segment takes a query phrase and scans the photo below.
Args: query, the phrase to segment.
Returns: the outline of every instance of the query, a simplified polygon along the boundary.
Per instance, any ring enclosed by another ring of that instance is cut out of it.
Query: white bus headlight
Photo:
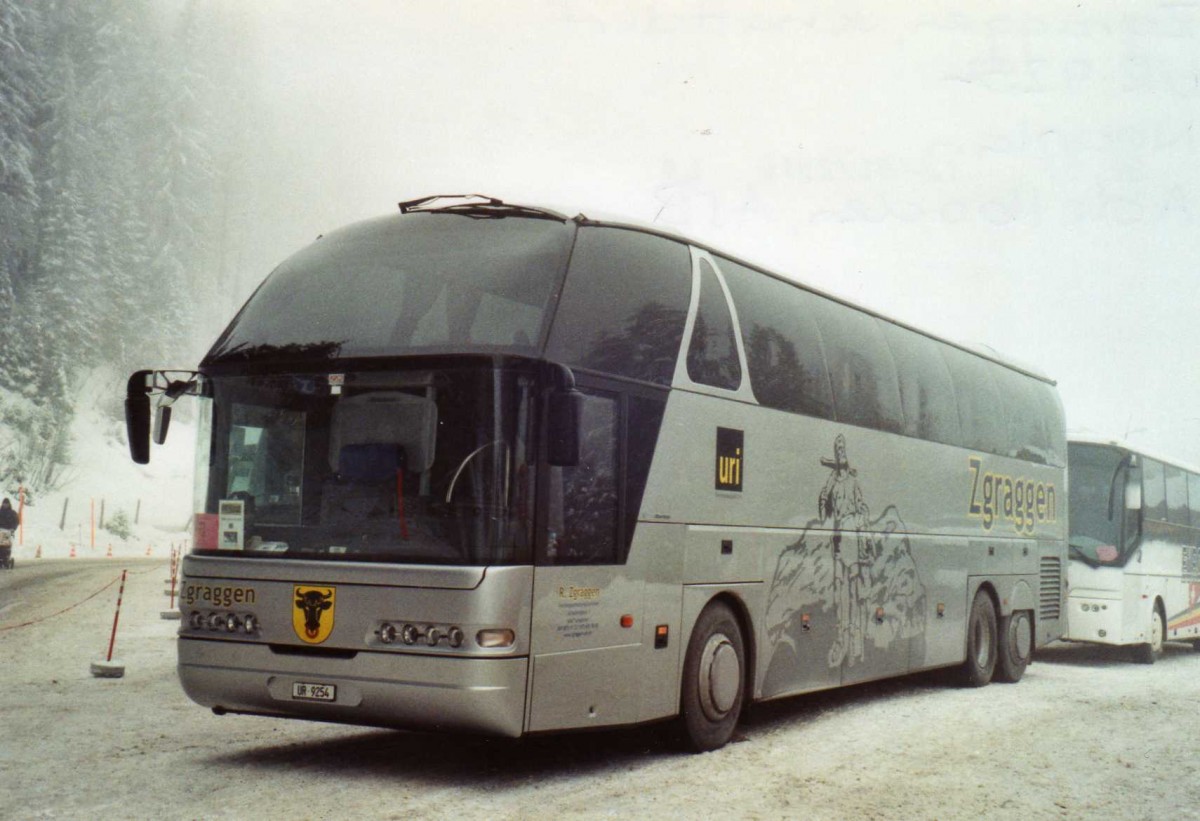
[[[232,633],[237,632],[241,625],[239,618],[234,613],[230,613],[225,616],[224,624],[226,631]]]
[[[380,641],[386,644],[391,644],[396,640],[397,632],[395,626],[389,623],[385,623],[380,626],[379,633]]]
[[[420,633],[416,626],[411,624],[405,624],[401,632],[401,640],[407,645],[415,644],[420,636]]]
[[[464,638],[463,632],[460,627],[455,626],[450,628],[447,634],[447,638],[449,645],[453,648],[457,648],[462,645]]]
[[[258,626],[256,617],[252,614],[247,614],[243,620],[242,626],[245,633],[252,634],[256,632]]]
[[[199,630],[203,628],[205,623],[204,617],[202,613],[198,611],[193,611],[189,617],[189,624],[191,628]]]

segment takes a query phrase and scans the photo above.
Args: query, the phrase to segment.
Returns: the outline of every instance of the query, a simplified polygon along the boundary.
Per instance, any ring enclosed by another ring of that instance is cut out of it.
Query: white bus
[[[1148,456],[1119,443],[1079,439],[1069,442],[1070,493],[1069,584],[1067,640],[1129,647],[1136,661],[1152,664],[1162,653],[1164,641],[1189,641],[1200,651],[1200,472]]]
[[[957,666],[970,685],[1019,680],[1036,647],[1061,635],[1066,560],[1064,419],[1053,383],[1036,373],[916,331],[657,228],[469,197],[435,197],[401,204],[401,212],[331,232],[280,265],[248,301],[193,374],[139,371],[130,378],[126,409],[134,459],[149,459],[150,399],[158,396],[160,441],[175,397],[192,392],[201,403],[193,549],[183,563],[178,675],[189,697],[215,711],[508,736],[672,719],[696,750],[724,745],[747,703],[936,668]]]

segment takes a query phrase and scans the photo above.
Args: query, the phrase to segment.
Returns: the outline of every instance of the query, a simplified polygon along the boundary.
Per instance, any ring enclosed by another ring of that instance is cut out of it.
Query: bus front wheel
[[[745,648],[741,628],[733,612],[724,603],[714,603],[705,609],[697,621],[688,644],[683,673],[680,723],[686,743],[695,751],[702,752],[719,748],[731,738],[741,713],[744,693]]]
[[[1010,615],[1000,619],[998,631],[998,654],[994,677],[996,681],[1014,683],[1021,679],[1030,660],[1033,646],[1032,621],[1027,611],[1015,611]]]
[[[962,682],[967,686],[978,687],[988,684],[992,679],[997,660],[997,621],[995,609],[989,595],[983,590],[979,590],[974,599],[968,616],[967,631],[967,657],[961,669]]]
[[[1165,637],[1165,620],[1157,604],[1151,611],[1149,629],[1149,642],[1134,646],[1134,659],[1137,663],[1146,664],[1154,664],[1156,660],[1162,656]]]

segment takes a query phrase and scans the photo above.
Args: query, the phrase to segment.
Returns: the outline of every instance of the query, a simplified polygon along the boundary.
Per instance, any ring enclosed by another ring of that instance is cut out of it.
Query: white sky
[[[1110,3],[1078,2],[943,3],[847,2],[448,2],[225,0],[222,5],[256,33],[262,64],[246,67],[274,106],[256,126],[264,157],[253,201],[265,223],[248,265],[247,288],[290,252],[340,224],[391,211],[397,201],[428,194],[480,192],[519,202],[565,204],[650,220],[953,339],[988,344],[1057,378],[1070,429],[1112,436],[1200,465],[1200,376],[1197,286],[1200,282],[1200,0]]]

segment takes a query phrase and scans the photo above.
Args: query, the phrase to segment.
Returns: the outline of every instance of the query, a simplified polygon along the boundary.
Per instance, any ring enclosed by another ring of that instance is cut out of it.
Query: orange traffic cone
[[[112,558],[113,556],[112,546],[110,543],[107,548],[106,557],[107,558]]]

